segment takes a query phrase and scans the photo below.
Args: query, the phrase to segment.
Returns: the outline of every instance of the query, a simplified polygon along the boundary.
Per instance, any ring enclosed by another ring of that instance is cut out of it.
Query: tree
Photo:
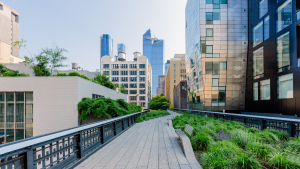
[[[111,89],[115,89],[115,85],[110,81],[109,82],[109,78],[107,78],[106,74],[98,74],[94,79],[95,82],[103,86],[107,87]]]
[[[30,51],[26,48],[26,42],[28,41],[21,39],[21,41],[17,41],[13,42],[13,47],[18,47],[18,49],[23,48],[21,47],[25,48],[30,54],[32,58],[32,55]],[[25,61],[27,56],[23,56],[25,57]]]
[[[119,89],[120,92],[124,94],[127,94],[127,88],[123,85],[121,85]]]
[[[172,108],[172,106],[163,94],[159,95],[158,95],[152,98],[152,100],[151,100],[149,105],[149,109],[157,110],[161,109],[162,110],[167,110],[168,108]]]
[[[67,60],[67,57],[63,56],[64,51],[65,52],[69,52],[66,49],[62,48],[58,48],[58,46],[53,45],[52,49],[48,48],[44,49],[42,49],[42,54],[43,52],[48,59],[49,59],[48,62],[50,66],[51,74],[53,69],[62,67],[66,67],[68,65],[64,65],[63,62]]]

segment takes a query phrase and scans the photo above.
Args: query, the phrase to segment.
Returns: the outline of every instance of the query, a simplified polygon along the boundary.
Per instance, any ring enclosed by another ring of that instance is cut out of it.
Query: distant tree
[[[152,98],[152,100],[151,100],[149,105],[149,109],[158,110],[167,110],[168,108],[172,108],[172,106],[163,94],[159,95],[158,95]]]
[[[27,41],[23,39],[20,40],[22,41],[17,41],[13,42],[13,47],[17,47],[19,49],[23,47],[25,49],[30,53],[30,54],[32,58],[32,55],[30,51],[26,48],[26,43]],[[24,56],[25,58],[26,61],[26,57],[28,57],[28,56]]]
[[[120,92],[124,94],[127,94],[127,88],[123,85],[121,85],[119,89]]]
[[[63,55],[64,52],[68,52],[67,50],[63,48],[59,48],[58,46],[53,45],[53,47],[51,48],[42,49],[42,53],[46,54],[44,55],[49,59],[48,63],[49,62],[50,69],[52,74],[53,69],[59,68],[61,67],[65,67],[68,65],[64,65],[63,62],[65,62],[67,59],[68,58]]]
[[[111,89],[116,89],[115,85],[110,81],[109,82],[109,78],[105,75],[107,74],[98,74],[94,79],[95,82],[103,86],[107,87]]]

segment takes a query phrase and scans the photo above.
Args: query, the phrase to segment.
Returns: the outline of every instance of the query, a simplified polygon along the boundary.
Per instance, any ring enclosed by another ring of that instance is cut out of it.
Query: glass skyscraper
[[[126,53],[126,49],[125,45],[121,43],[122,44],[118,44],[118,53],[121,52],[121,51]]]
[[[111,57],[113,57],[113,40],[109,34],[103,34],[103,36],[101,36],[101,41],[100,39],[101,43],[100,42],[101,50],[100,48],[101,52],[100,50],[101,53],[101,57],[107,55]]]
[[[156,96],[156,89],[158,86],[158,79],[159,75],[163,75],[165,73],[163,72],[164,66],[164,40],[160,40],[156,38],[152,38],[151,35],[151,30],[149,29],[143,36],[143,55],[148,57],[150,63],[152,67],[152,92],[153,96]]]
[[[189,97],[189,108],[194,109],[218,111],[226,110],[235,111],[244,110],[245,106],[247,54],[248,36],[248,6],[247,1],[243,0],[188,0],[185,11],[186,23],[186,68],[188,79],[187,81]]]

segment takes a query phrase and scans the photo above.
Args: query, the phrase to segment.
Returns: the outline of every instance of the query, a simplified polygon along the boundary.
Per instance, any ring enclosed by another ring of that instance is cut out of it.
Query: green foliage
[[[279,141],[278,137],[274,134],[268,130],[264,130],[261,132],[255,133],[255,135],[258,139],[260,141],[267,144],[273,144],[278,141]]]
[[[295,152],[299,154],[300,154],[300,137],[297,138],[296,138],[289,140],[286,144],[286,146],[289,151]]]
[[[59,72],[55,75],[58,76],[69,76],[65,73],[59,73]]]
[[[19,77],[23,76],[24,77],[28,77],[29,75],[30,74],[20,73],[19,72],[19,71],[10,70],[6,68],[3,64],[0,64],[0,76],[7,77]]]
[[[275,135],[276,135],[279,140],[284,141],[288,141],[290,138],[289,134],[287,132],[274,130],[275,129],[267,129],[264,131],[267,131],[274,134]]]
[[[82,112],[81,113],[80,119],[84,121],[89,117],[106,117],[108,118],[120,116],[132,113],[134,113],[142,111],[142,107],[127,103],[122,99],[115,100],[108,98],[101,97],[96,99],[87,98],[83,98],[78,104],[78,110]]]
[[[159,109],[163,110],[167,110],[168,108],[172,107],[168,100],[166,98],[163,94],[159,95],[158,95],[152,98],[152,100],[151,100],[149,105],[149,109],[155,110],[159,110]]]
[[[246,131],[239,129],[235,129],[235,130],[230,131],[231,135],[232,142],[243,148],[249,143],[253,142],[254,141],[252,135],[253,134],[251,134]]]
[[[257,156],[258,157],[264,160],[267,160],[270,155],[276,151],[274,147],[270,145],[258,142],[251,142],[247,144],[246,149],[247,150],[251,152]]]
[[[80,74],[77,72],[71,72],[67,75],[70,76],[77,76],[87,80],[90,80],[87,76]]]
[[[194,150],[207,150],[207,149],[210,145],[214,143],[213,137],[209,134],[209,131],[205,131],[205,130],[191,137],[191,143]]]
[[[128,89],[123,85],[121,85],[119,89],[120,92],[124,94],[127,94],[126,90]]]
[[[157,118],[169,115],[171,114],[166,111],[151,111],[138,117],[136,121],[138,123],[145,121],[149,121],[148,120]]]
[[[58,68],[62,67],[66,67],[67,66],[63,64],[67,59],[67,57],[63,56],[64,51],[65,52],[69,52],[67,50],[63,48],[59,48],[58,46],[54,46],[51,48],[42,49],[42,54],[43,52],[48,59],[48,62],[51,70],[51,74],[52,74],[52,70]]]
[[[294,156],[289,155],[285,152],[279,151],[275,153],[271,155],[270,154],[269,160],[269,164],[276,167],[280,169],[296,169],[300,168],[299,157],[298,158]]]
[[[107,87],[111,89],[115,89],[116,88],[114,84],[110,81],[109,80],[105,74],[98,74],[94,79],[95,82],[103,86]]]

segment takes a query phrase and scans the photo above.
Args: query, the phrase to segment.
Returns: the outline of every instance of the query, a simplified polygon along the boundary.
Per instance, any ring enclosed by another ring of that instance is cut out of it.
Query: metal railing
[[[173,110],[176,110],[185,112],[189,112],[192,114],[200,115],[205,116],[223,119],[227,121],[235,121],[243,123],[250,127],[253,127],[261,130],[268,129],[274,129],[280,131],[284,131],[290,134],[290,136],[295,137],[300,137],[300,120],[296,119],[284,118],[274,117],[264,116],[246,115],[242,114],[226,113],[219,112],[205,111],[199,110],[179,109],[173,108]]]
[[[62,168],[66,167],[71,168],[77,165],[85,159],[115,138],[120,134],[135,124],[137,119],[140,115],[148,112],[148,110],[140,112],[126,115],[80,126],[56,132],[17,141],[1,145],[0,146],[0,169],[12,168],[17,169],[24,168],[28,169],[55,168]]]

